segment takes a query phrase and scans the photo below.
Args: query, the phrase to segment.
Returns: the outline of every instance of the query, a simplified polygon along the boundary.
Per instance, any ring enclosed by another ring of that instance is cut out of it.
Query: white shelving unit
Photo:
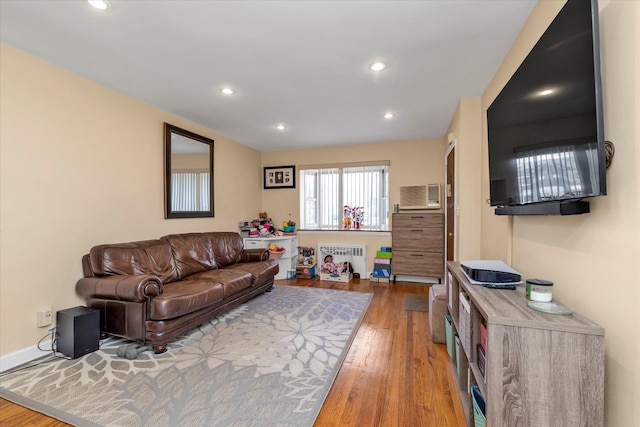
[[[278,260],[279,264],[279,272],[275,277],[276,280],[283,279],[287,279],[290,273],[294,279],[296,272],[296,263],[298,252],[298,240],[297,236],[278,236],[274,237],[258,237],[254,238],[250,237],[243,239],[245,249],[251,249],[268,248],[270,244],[274,244],[285,249],[283,256]]]

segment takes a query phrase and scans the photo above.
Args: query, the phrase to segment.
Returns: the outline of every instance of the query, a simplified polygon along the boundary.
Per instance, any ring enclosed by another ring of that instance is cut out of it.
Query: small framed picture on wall
[[[295,166],[289,166],[264,167],[264,189],[289,188],[295,188]]]

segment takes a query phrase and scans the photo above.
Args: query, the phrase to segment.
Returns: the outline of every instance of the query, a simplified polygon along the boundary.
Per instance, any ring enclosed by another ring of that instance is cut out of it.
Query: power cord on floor
[[[55,328],[51,328],[49,332],[38,341],[37,346],[38,350],[46,352],[53,351],[53,355],[40,361],[36,363],[30,363],[23,365],[17,367],[0,373],[0,377],[3,377],[12,373],[28,369],[56,360],[58,357],[53,350],[55,341]],[[42,349],[41,345],[45,339],[51,335],[51,349]]]
[[[52,336],[51,349],[53,356],[59,359],[72,360],[72,358],[63,355],[59,355],[59,353],[57,350],[57,335],[54,327],[53,335]]]
[[[57,351],[56,327],[49,329],[48,333],[39,340],[36,346],[37,346],[38,350],[45,352],[51,352],[50,356],[36,363],[28,363],[6,371],[0,373],[0,377],[3,377],[12,373],[32,368],[47,363],[54,361],[58,359],[72,360],[71,358],[61,355]],[[43,341],[51,335],[51,348],[42,348]]]
[[[71,358],[60,354],[57,350],[57,333],[56,327],[49,329],[47,336],[51,335],[51,349],[41,349],[40,345],[46,336],[39,341],[37,345],[38,349],[42,351],[51,351],[53,356],[59,359],[72,360]]]
[[[57,351],[57,340],[56,327],[49,329],[47,334],[40,339],[36,345],[39,350],[45,352],[51,352],[50,356],[36,363],[32,363],[26,362],[26,364],[20,365],[17,367],[0,373],[0,377],[3,377],[12,373],[24,370],[57,360],[58,359],[69,360],[73,360],[73,358],[67,356]],[[44,340],[51,335],[51,348],[42,348],[41,346]],[[102,347],[103,340],[100,340],[99,347]],[[136,354],[142,351],[142,349],[138,349]],[[34,360],[41,359],[39,358]]]

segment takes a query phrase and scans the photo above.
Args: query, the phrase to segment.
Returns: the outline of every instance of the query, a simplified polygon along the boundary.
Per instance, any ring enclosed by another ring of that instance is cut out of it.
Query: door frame
[[[445,206],[444,210],[445,216],[445,226],[444,230],[445,248],[445,261],[458,259],[458,206],[456,194],[457,180],[457,171],[455,167],[457,160],[457,151],[456,149],[457,139],[453,138],[447,148],[444,159],[445,167],[445,183],[444,194]],[[453,170],[453,181],[450,188],[448,179],[450,165]],[[450,230],[450,220],[452,218],[453,230]],[[449,207],[449,199],[452,199],[452,208]],[[453,233],[450,240],[449,232]],[[454,248],[449,248],[451,243]],[[451,159],[451,165],[448,163]]]

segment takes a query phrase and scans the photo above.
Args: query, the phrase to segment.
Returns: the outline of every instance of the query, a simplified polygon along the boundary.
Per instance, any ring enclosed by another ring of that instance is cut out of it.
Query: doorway
[[[455,139],[449,149],[446,158],[446,225],[445,229],[446,243],[446,261],[453,261],[455,257],[455,244],[456,240],[455,235],[455,214],[456,210],[455,205]]]

